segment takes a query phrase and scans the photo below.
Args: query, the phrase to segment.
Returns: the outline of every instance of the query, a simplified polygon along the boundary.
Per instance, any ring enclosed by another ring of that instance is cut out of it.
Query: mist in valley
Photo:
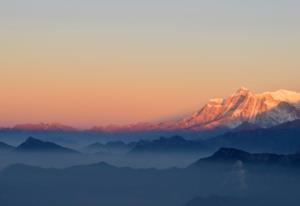
[[[170,137],[142,143],[137,150],[138,143],[124,143],[120,142],[102,143],[95,143],[75,148],[68,148],[52,142],[42,141],[31,137],[16,147],[11,147],[6,151],[2,151],[0,158],[0,204],[7,206],[17,206],[21,205],[28,206],[80,206],[85,205],[94,206],[98,205],[115,206],[232,206],[248,205],[269,206],[296,206],[300,200],[299,196],[300,182],[300,154],[282,155],[266,153],[254,154],[235,149],[225,148],[210,152],[206,150],[195,152],[194,146],[186,150],[186,146],[191,144],[178,137]],[[185,149],[180,148],[184,142]],[[195,148],[202,147],[201,143]]]
[[[78,154],[60,154],[46,153],[42,152],[33,154],[23,153],[19,154],[11,153],[0,154],[0,170],[12,164],[16,164],[18,163],[39,166],[47,168],[64,168],[76,165],[82,165],[96,163],[101,162],[105,162],[115,166],[137,168],[149,168],[164,169],[174,167],[182,168],[187,166],[205,155],[195,154],[143,154],[139,155],[119,154],[86,154],[82,153]]]

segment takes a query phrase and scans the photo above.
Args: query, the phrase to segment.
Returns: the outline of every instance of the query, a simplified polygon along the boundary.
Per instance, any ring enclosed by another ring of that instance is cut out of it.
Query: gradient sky
[[[243,85],[258,92],[283,88],[300,92],[300,0],[205,0],[105,0],[0,0],[0,126],[9,126],[18,123],[59,122],[81,127],[114,123],[123,124],[144,121],[155,121],[191,112],[201,107],[209,98],[227,96]]]

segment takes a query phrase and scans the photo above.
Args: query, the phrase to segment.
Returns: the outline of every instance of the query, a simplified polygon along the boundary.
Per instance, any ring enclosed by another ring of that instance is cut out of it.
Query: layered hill
[[[15,151],[20,152],[26,152],[31,153],[36,152],[55,153],[74,153],[74,154],[78,153],[78,152],[72,149],[67,148],[51,142],[46,141],[42,141],[38,139],[32,138],[34,137],[29,137],[28,139],[17,147],[16,147]]]
[[[10,166],[0,171],[0,190],[2,195],[0,201],[0,205],[26,205],[35,206],[72,205],[79,206],[88,204],[92,206],[103,205],[122,206],[126,205],[161,206],[186,205],[191,206],[238,206],[242,205],[275,206],[299,206],[299,186],[300,182],[299,169],[299,160],[296,155],[255,154],[228,148],[224,148],[207,158],[198,160],[192,166],[185,168],[173,168],[161,170],[153,169],[134,169],[127,167],[116,167],[103,162],[93,164],[74,166],[61,169],[36,167],[20,164]]]

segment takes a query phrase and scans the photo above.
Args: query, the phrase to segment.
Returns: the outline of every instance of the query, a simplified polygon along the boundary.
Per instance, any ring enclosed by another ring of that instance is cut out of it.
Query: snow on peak
[[[237,90],[240,91],[251,91],[249,89],[243,86],[242,86]]]
[[[231,96],[242,96],[240,95],[245,96],[253,93],[247,88],[245,87],[241,87]]]
[[[216,104],[221,104],[225,101],[224,100],[223,98],[212,98],[214,99],[210,99],[209,102],[209,103]]]
[[[297,107],[298,108],[300,108],[300,93],[299,93],[292,91],[282,89],[274,92],[267,92],[260,94],[265,96],[267,95],[271,96],[274,100],[281,102],[286,102],[291,104]]]

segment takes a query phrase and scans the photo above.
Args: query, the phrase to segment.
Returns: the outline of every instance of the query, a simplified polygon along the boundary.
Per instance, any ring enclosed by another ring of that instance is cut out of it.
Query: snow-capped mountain
[[[183,119],[175,123],[177,127],[195,129],[206,129],[220,127],[225,127],[234,128],[245,122],[257,125],[261,127],[269,127],[293,120],[300,119],[300,94],[295,92],[284,90],[279,90],[275,92],[266,92],[257,94],[244,87],[242,87],[226,99],[211,99],[201,110],[196,112],[191,116]]]
[[[267,95],[269,94],[276,100],[284,102],[287,102],[293,105],[297,108],[300,109],[300,93],[295,92],[286,90],[279,90],[275,92],[266,92],[261,95]]]

